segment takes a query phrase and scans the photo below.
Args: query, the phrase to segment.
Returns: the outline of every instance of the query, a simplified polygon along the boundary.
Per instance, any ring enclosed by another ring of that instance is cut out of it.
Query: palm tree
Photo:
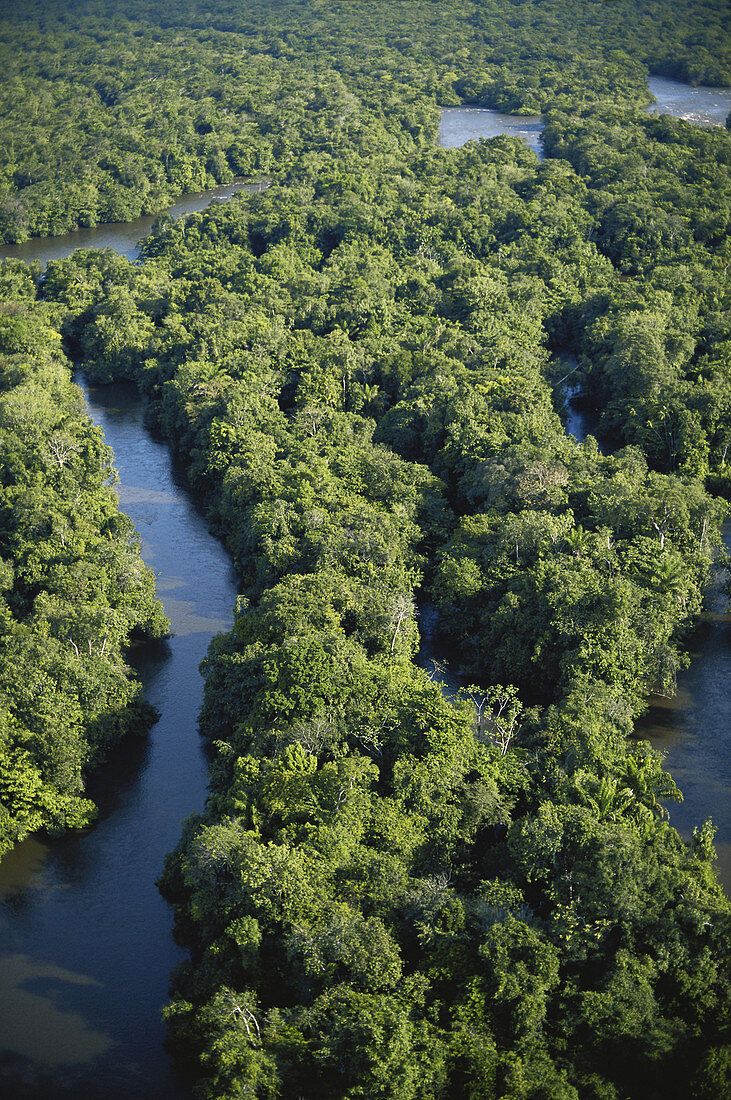
[[[576,789],[581,803],[593,811],[599,820],[606,820],[615,821],[622,817],[634,801],[634,795],[632,790],[625,786],[621,787],[617,779],[610,776],[603,776],[597,784],[594,779],[593,790],[587,789],[589,782],[589,777],[584,774],[576,781]]]
[[[660,799],[682,802],[682,794],[669,774],[662,770],[661,762],[657,756],[636,754],[628,757],[625,763],[622,780],[632,792],[637,804],[648,808],[655,818],[665,818],[669,816]]]
[[[578,525],[565,535],[565,540],[575,558],[579,558],[589,549],[589,535],[580,524]]]
[[[656,567],[654,579],[657,586],[663,591],[673,596],[682,607],[686,606],[687,602],[686,579],[681,558],[676,553],[669,553],[663,557]]]

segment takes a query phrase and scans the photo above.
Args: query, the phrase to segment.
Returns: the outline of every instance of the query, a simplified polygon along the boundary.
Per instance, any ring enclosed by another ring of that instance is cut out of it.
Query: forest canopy
[[[188,821],[161,877],[190,959],[175,975],[167,1014],[171,1046],[204,1097],[579,1100],[721,1096],[729,1083],[729,903],[718,884],[710,821],[684,841],[667,821],[667,805],[682,796],[659,755],[635,730],[650,690],[672,695],[688,635],[725,559],[720,528],[728,510],[731,409],[727,275],[731,133],[647,114],[647,70],[706,83],[731,83],[722,3],[544,3],[178,4],[160,10],[138,3],[19,4],[1,27],[8,58],[3,227],[8,240],[163,208],[173,194],[241,175],[267,174],[270,187],[177,221],[161,216],[137,264],[108,251],[79,253],[36,270],[5,264],[11,351],[41,362],[67,354],[96,380],[133,379],[231,553],[241,581],[234,626],[209,649],[201,727],[213,755],[206,810]],[[507,136],[449,151],[437,147],[438,105],[465,102],[545,115],[545,160]],[[436,643],[461,672],[462,688],[451,696],[417,660],[426,604],[437,610]],[[598,439],[567,436],[563,386],[569,373],[595,414]],[[40,600],[23,572],[19,614]],[[23,463],[55,467],[41,444]]]
[[[348,3],[208,0],[152,4],[145,0],[114,4],[91,0],[20,1],[0,8],[1,110],[4,124],[0,148],[0,240],[13,241],[160,212],[180,193],[197,191],[237,176],[285,175],[305,151],[330,150],[336,158],[347,154],[349,133],[360,126],[373,131],[373,116],[403,148],[434,142],[440,105],[468,102],[526,114],[599,101],[648,103],[647,71],[707,84],[731,85],[731,58],[724,0],[697,0],[679,5],[667,1],[531,0],[476,3],[471,0]]]

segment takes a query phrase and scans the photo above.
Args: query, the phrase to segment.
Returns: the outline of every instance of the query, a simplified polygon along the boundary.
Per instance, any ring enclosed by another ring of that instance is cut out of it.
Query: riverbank
[[[122,384],[86,389],[90,414],[114,450],[120,503],[142,535],[142,556],[156,573],[157,590],[172,627],[168,641],[132,652],[147,698],[161,714],[148,739],[124,745],[92,776],[89,789],[100,810],[94,829],[53,840],[31,837],[0,863],[0,934],[4,943],[0,964],[0,1091],[13,1098],[147,1100],[152,1096],[188,1100],[191,1087],[178,1077],[163,1050],[164,1030],[161,1015],[172,970],[185,957],[172,939],[172,913],[155,886],[167,853],[178,841],[183,819],[204,806],[208,764],[195,723],[202,698],[202,681],[197,668],[214,634],[229,627],[238,586],[228,556],[213,536],[174,471],[167,446],[146,429],[143,402],[134,387]]]

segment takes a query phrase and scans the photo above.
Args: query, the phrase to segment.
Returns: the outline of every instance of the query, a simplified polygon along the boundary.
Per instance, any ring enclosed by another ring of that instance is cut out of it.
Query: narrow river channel
[[[648,740],[664,755],[664,765],[683,793],[683,803],[672,803],[667,807],[671,823],[689,840],[693,829],[710,817],[717,831],[718,874],[727,896],[731,897],[731,618],[728,612],[728,597],[723,590],[725,574],[720,571],[706,599],[706,607],[687,643],[690,665],[678,675],[676,694],[672,697],[650,696],[648,714],[637,725],[637,735]],[[566,431],[580,442],[596,429],[598,416],[576,403],[576,391],[566,386]],[[731,520],[727,520],[723,527],[724,546],[731,553]],[[563,355],[567,367],[576,367],[576,357]]]
[[[160,1010],[166,1000],[170,973],[183,956],[172,940],[172,913],[154,886],[166,854],[179,841],[182,819],[203,806],[208,769],[195,724],[203,690],[198,666],[214,633],[228,628],[238,587],[227,555],[194,507],[171,465],[168,448],[145,429],[142,402],[133,386],[119,385],[88,389],[89,411],[115,452],[121,508],[130,515],[142,537],[143,558],[156,571],[158,591],[173,626],[171,639],[132,654],[149,699],[162,714],[147,741],[124,745],[93,778],[89,791],[101,809],[99,824],[85,835],[71,834],[57,840],[28,839],[0,863],[0,1095],[14,1098],[96,1100],[183,1100],[191,1095],[186,1083],[176,1079],[162,1048],[164,1033]]]
[[[647,716],[639,723],[638,734],[650,740],[665,756],[665,766],[683,793],[684,802],[668,806],[671,823],[686,837],[709,816],[717,830],[718,874],[727,896],[731,897],[731,615],[727,612],[728,598],[722,590],[720,576],[716,586],[707,597],[707,607],[686,646],[692,663],[678,676],[677,693],[671,698],[652,696]],[[724,543],[731,552],[731,520],[724,524]]]

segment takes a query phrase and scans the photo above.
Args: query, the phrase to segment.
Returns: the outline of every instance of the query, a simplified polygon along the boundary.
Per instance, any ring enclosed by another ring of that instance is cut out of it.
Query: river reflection
[[[229,559],[175,477],[167,447],[145,430],[142,404],[134,388],[120,385],[89,390],[90,411],[115,451],[123,506],[143,534],[144,557],[158,574],[158,590],[172,624],[171,639],[135,650],[134,658],[149,699],[163,715],[149,737],[124,743],[90,780],[89,791],[101,810],[94,829],[43,842],[31,837],[0,863],[0,933],[4,947],[0,960],[0,1095],[37,1100],[148,1100],[153,1097],[183,1100],[191,1095],[187,1083],[177,1078],[163,1050],[164,1030],[160,1016],[172,968],[184,958],[172,939],[172,914],[155,887],[166,853],[178,843],[182,820],[204,804],[208,765],[194,724],[203,691],[198,667],[213,633],[229,626],[237,588]]]
[[[52,965],[41,964],[24,954],[0,958],[0,986],[3,990],[4,1014],[3,1042],[8,1056],[19,1061],[36,1062],[57,1072],[59,1067],[94,1060],[110,1048],[112,1041],[110,1037],[88,1025],[82,1016],[65,1008],[66,993],[69,987],[101,984],[96,979]],[[32,1029],[27,1025],[30,1020],[35,1021]]]
[[[453,670],[452,661],[447,658],[443,645],[436,647],[435,640],[439,623],[439,614],[436,608],[427,600],[419,607],[418,620],[420,644],[415,663],[426,671],[432,681],[439,686],[444,696],[450,700],[456,698],[462,686],[462,678]],[[458,654],[452,654],[454,661],[458,661]]]

